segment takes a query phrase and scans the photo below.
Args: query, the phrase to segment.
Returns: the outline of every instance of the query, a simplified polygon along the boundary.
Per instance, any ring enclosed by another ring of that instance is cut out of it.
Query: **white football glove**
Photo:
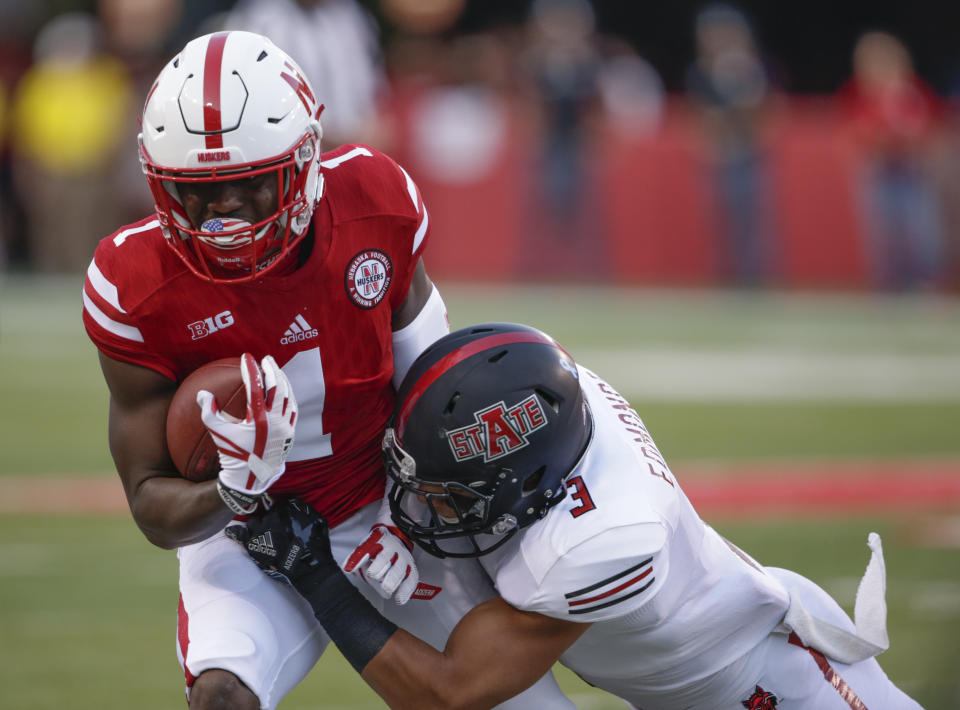
[[[219,409],[214,395],[207,390],[199,390],[196,401],[201,408],[201,418],[217,445],[221,467],[218,483],[220,494],[227,506],[237,514],[249,514],[255,510],[263,494],[284,473],[286,457],[293,443],[298,408],[290,382],[271,356],[264,357],[259,368],[252,355],[244,352],[240,365],[247,401],[246,417],[241,420]]]
[[[378,522],[372,527],[370,535],[347,557],[343,564],[344,572],[358,574],[385,599],[393,598],[397,604],[405,604],[417,589],[419,581],[419,573],[412,555],[412,544],[401,531],[392,525],[389,516],[389,510],[384,499],[378,518],[389,522]]]

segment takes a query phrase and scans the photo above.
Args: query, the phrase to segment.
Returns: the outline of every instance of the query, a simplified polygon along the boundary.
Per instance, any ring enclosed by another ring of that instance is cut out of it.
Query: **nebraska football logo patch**
[[[388,290],[391,282],[393,269],[391,260],[383,251],[371,249],[360,252],[351,259],[345,274],[345,286],[348,294],[352,301],[358,306],[365,309],[373,308],[382,301]]]
[[[459,462],[482,456],[485,463],[506,455],[529,444],[528,435],[547,425],[547,418],[535,394],[530,396],[512,407],[507,407],[503,401],[474,413],[475,423],[446,433],[454,458]]]
[[[775,695],[764,690],[759,685],[755,685],[755,690],[748,700],[742,701],[742,705],[749,710],[775,710],[778,700]]]

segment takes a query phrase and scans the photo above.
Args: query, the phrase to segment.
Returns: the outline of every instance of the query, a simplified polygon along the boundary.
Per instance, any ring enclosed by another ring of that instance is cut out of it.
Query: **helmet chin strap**
[[[504,514],[495,522],[491,528],[491,533],[497,535],[505,534],[506,533],[517,528],[518,524],[516,517],[510,514]]]
[[[259,230],[254,234],[253,241],[254,243],[258,241],[264,237],[271,226],[271,223],[267,223]],[[283,226],[280,223],[280,218],[273,224],[277,224],[277,226]]]
[[[305,207],[293,219],[291,226],[291,231],[299,236],[309,228],[311,222],[315,207],[323,195],[325,184],[324,175],[320,169],[318,160],[316,166],[317,171],[316,184],[316,188],[313,195],[304,195],[305,202]],[[288,213],[284,213],[278,221],[285,220],[281,226],[285,226],[285,222]]]

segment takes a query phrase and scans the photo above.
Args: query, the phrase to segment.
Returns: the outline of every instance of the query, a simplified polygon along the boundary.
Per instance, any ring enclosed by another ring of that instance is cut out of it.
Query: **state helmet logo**
[[[749,710],[775,710],[778,700],[774,694],[766,691],[757,684],[753,693],[749,699],[742,701],[742,705]]]
[[[548,421],[544,410],[535,394],[531,395],[518,403],[509,407],[502,401],[474,413],[475,422],[460,428],[445,432],[455,459],[461,462],[482,456],[485,463],[499,458],[525,447],[529,444],[528,435],[547,425]]]
[[[352,301],[358,306],[364,309],[373,308],[383,300],[391,284],[393,273],[393,265],[388,255],[382,251],[375,249],[368,249],[357,254],[351,259],[345,274],[345,288]]]

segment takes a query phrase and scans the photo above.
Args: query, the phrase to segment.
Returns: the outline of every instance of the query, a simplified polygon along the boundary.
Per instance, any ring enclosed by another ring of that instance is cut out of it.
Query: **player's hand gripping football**
[[[345,572],[358,574],[384,598],[388,599],[392,596],[397,604],[405,604],[411,597],[418,585],[419,573],[412,555],[412,545],[398,528],[393,526],[389,516],[389,509],[385,499],[378,518],[379,522],[372,527],[370,535],[344,560],[343,568]]]
[[[226,527],[225,534],[242,545],[256,564],[269,575],[305,593],[331,574],[339,574],[340,570],[333,558],[329,543],[329,533],[327,521],[308,503],[295,498],[282,501],[263,513],[250,519],[244,524],[236,524]]]
[[[267,490],[285,471],[285,459],[293,443],[298,410],[293,391],[288,379],[270,355],[264,357],[259,367],[251,354],[243,353],[240,365],[247,401],[246,416],[241,420],[219,409],[215,397],[207,389],[197,392],[197,402],[201,408],[201,418],[217,446],[221,469],[218,482],[218,489],[226,505],[236,514],[248,514],[254,511]]]

